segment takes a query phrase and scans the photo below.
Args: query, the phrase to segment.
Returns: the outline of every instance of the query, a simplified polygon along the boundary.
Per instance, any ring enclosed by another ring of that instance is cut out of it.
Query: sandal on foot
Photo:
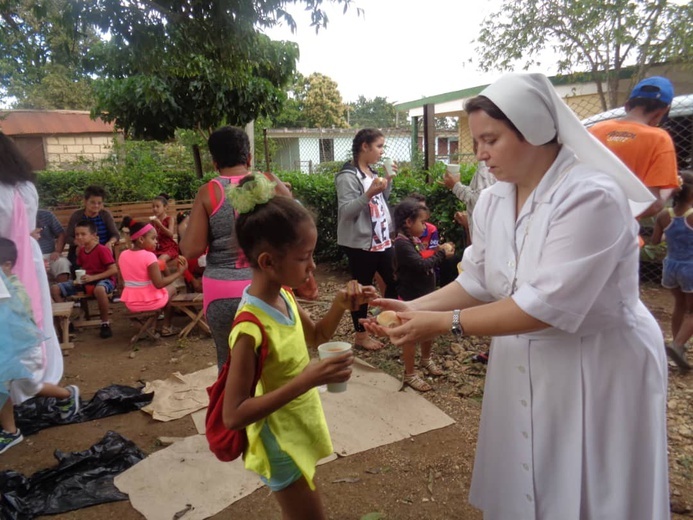
[[[417,374],[412,375],[405,375],[403,378],[403,387],[408,386],[419,392],[426,392],[430,391],[434,388],[429,384]]]
[[[360,341],[355,338],[354,347],[362,349],[368,351],[376,351],[381,350],[386,345],[370,337],[369,337],[364,341]]]
[[[426,360],[422,359],[421,361],[420,368],[427,373],[432,376],[441,376],[444,374],[443,370],[430,359]]]
[[[685,357],[685,349],[682,347],[675,347],[677,346],[667,344],[665,348],[667,355],[675,362],[679,369],[685,372],[691,370],[691,365],[687,361]]]
[[[161,337],[168,337],[173,336],[179,334],[181,329],[180,329],[176,327],[164,327],[159,331],[158,332]]]

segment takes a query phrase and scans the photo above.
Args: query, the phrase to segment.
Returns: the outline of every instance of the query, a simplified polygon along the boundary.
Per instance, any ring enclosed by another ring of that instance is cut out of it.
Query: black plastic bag
[[[61,418],[56,399],[51,397],[34,397],[15,407],[16,423],[24,436],[31,435],[43,429],[54,426],[85,422],[96,419],[138,410],[151,402],[153,398],[153,393],[142,394],[140,389],[122,385],[112,385],[99,390],[88,403],[82,402],[79,413],[66,420]]]
[[[14,471],[0,472],[0,520],[30,520],[37,516],[61,513],[108,502],[127,500],[128,496],[117,489],[113,482],[114,477],[145,458],[145,454],[132,442],[113,431],[108,431],[102,440],[83,452],[66,453],[56,450],[55,456],[59,463],[56,467],[39,471],[28,478]]]

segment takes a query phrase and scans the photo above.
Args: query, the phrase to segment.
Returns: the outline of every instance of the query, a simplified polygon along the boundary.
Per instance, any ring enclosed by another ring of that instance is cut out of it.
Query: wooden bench
[[[73,322],[73,326],[77,329],[92,327],[100,327],[102,322],[97,310],[97,318],[92,318],[89,307],[89,301],[96,301],[96,299],[93,295],[87,295],[84,291],[71,296],[67,297],[68,302],[73,304],[78,303],[81,314],[81,317]],[[108,296],[110,302],[113,303],[114,293],[110,293]],[[112,314],[113,310],[109,308],[109,314]]]
[[[198,327],[204,332],[211,335],[211,331],[204,315],[203,304],[203,297],[202,293],[182,293],[174,296],[170,303],[171,307],[180,310],[190,318],[190,322],[183,328],[179,334],[179,338],[186,338],[194,328]]]
[[[104,208],[110,211],[115,221],[119,226],[122,222],[123,217],[128,216],[136,220],[146,221],[152,214],[152,201],[139,201],[128,203],[108,203]],[[84,207],[81,205],[72,205],[68,206],[58,206],[46,209],[51,210],[66,230],[72,214],[77,210]],[[175,219],[177,212],[184,211],[191,211],[193,200],[177,200],[170,199],[167,209],[168,215]]]
[[[74,306],[73,302],[54,303],[52,305],[52,314],[54,319],[59,323],[60,347],[62,351],[73,349],[75,345],[70,341],[69,328],[69,323],[71,314]]]
[[[141,339],[148,338],[155,340],[160,339],[160,335],[156,332],[156,326],[158,317],[162,310],[162,309],[154,311],[150,311],[135,313],[129,313],[127,316],[133,324],[139,325],[139,328],[136,334],[130,339],[130,344],[133,345]]]

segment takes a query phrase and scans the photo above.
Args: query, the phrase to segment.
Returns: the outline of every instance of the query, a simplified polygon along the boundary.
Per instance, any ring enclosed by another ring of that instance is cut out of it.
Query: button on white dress
[[[485,520],[661,520],[669,518],[666,431],[667,366],[660,326],[639,300],[637,227],[622,189],[607,176],[579,163],[570,150],[564,147],[515,220],[515,185],[499,182],[483,192],[474,213],[474,243],[465,251],[459,283],[473,296],[483,301],[495,301],[511,295],[521,309],[552,327],[532,334],[493,338],[469,502],[483,510]]]

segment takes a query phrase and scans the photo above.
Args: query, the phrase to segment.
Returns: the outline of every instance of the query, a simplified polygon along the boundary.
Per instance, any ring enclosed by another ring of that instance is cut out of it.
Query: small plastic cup
[[[342,355],[352,350],[352,345],[347,342],[341,342],[338,341],[334,342],[328,342],[318,346],[318,353],[321,360]],[[338,393],[346,391],[347,387],[347,382],[343,382],[341,383],[327,383],[327,389],[329,393]]]
[[[458,174],[460,171],[460,165],[458,164],[446,164],[446,171],[451,174]]]
[[[393,162],[392,158],[388,157],[384,157],[383,160],[383,164],[388,176],[396,175],[392,167],[393,166]]]
[[[75,283],[82,285],[81,278],[86,275],[86,270],[82,269],[79,269],[75,270]]]

